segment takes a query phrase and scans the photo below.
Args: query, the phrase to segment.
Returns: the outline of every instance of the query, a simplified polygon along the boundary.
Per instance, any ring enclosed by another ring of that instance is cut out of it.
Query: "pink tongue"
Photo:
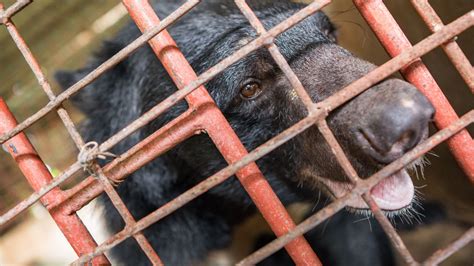
[[[396,210],[400,209],[409,205],[413,199],[414,195],[414,187],[410,177],[406,171],[407,170],[402,170],[386,178],[380,182],[374,187],[371,190],[371,194],[376,202],[382,209],[387,210]]]

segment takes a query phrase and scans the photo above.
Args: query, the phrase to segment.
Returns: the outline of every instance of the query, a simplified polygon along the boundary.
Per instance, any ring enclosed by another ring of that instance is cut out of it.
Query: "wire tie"
[[[104,152],[100,151],[98,142],[92,141],[87,143],[81,148],[81,149],[78,155],[77,160],[85,172],[86,172],[95,177],[97,177],[97,174],[94,169],[94,165],[95,159],[99,158],[100,159],[107,159],[105,158],[110,157],[114,158],[118,156],[110,152]]]

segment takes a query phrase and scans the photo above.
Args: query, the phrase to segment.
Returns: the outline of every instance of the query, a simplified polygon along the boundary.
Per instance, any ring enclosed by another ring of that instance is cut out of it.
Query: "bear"
[[[429,101],[411,84],[390,76],[329,114],[327,122],[360,177],[367,178],[426,138],[434,110]],[[246,148],[250,151],[307,116],[307,112],[287,79],[265,48],[260,48],[231,66],[204,85]],[[195,265],[203,262],[210,251],[226,248],[231,242],[233,229],[257,211],[251,200],[234,176],[223,183],[143,231],[165,265]],[[149,46],[145,45],[79,92],[71,100],[87,117],[81,126],[85,140],[101,143],[177,90],[175,85]],[[377,67],[355,56],[337,44],[336,28],[322,11],[318,11],[275,38],[276,44],[314,102],[320,102]],[[321,197],[328,200],[344,195],[351,187],[347,178],[318,129],[313,126],[257,161],[258,166],[282,202],[287,205],[297,202],[313,202]],[[227,165],[215,146],[204,133],[186,140],[132,174],[115,188],[136,220],[140,219]],[[168,29],[170,33],[195,71],[200,74],[258,36],[232,0],[211,0],[202,2]],[[332,217],[328,223],[309,232],[306,236],[324,264],[335,265],[394,265],[394,259],[388,239],[376,222],[353,223],[368,214],[367,207],[362,200],[355,200],[344,210]],[[406,170],[402,170],[382,181],[371,190],[373,198],[388,216],[409,212],[416,202],[413,184]],[[129,23],[113,38],[104,42],[102,47],[84,68],[74,71],[58,71],[55,79],[65,90],[142,34],[134,23]],[[305,4],[281,0],[271,1],[247,1],[265,27],[269,29],[304,8]],[[116,154],[122,153],[185,111],[189,107],[183,100],[165,113],[115,146],[111,151]],[[111,250],[114,261],[124,265],[146,265],[151,264],[133,239],[128,239]],[[107,229],[112,233],[122,230],[125,223],[106,197],[101,197]],[[164,18],[185,1],[154,1],[153,6],[159,17]],[[269,265],[292,265],[287,255],[282,250],[261,263]],[[265,236],[255,243],[256,247],[267,241]],[[324,207],[318,204],[313,211]]]

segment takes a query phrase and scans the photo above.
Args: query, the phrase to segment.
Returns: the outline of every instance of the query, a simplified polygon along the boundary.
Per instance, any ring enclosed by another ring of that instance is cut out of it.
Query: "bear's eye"
[[[262,90],[260,84],[256,82],[252,82],[248,83],[241,88],[240,93],[241,97],[245,99],[251,99],[255,98],[260,94]]]

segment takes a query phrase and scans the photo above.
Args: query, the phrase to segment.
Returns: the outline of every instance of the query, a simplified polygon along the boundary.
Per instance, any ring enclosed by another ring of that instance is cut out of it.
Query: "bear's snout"
[[[433,116],[435,111],[433,107],[426,97],[410,84],[400,80],[391,79],[383,82],[372,88],[373,92],[362,96],[361,100],[366,102],[365,106],[370,106],[365,110],[359,109],[360,119],[355,123],[351,130],[355,132],[356,136],[356,142],[363,152],[379,163],[387,164],[395,160],[411,149],[428,136],[428,125]]]

